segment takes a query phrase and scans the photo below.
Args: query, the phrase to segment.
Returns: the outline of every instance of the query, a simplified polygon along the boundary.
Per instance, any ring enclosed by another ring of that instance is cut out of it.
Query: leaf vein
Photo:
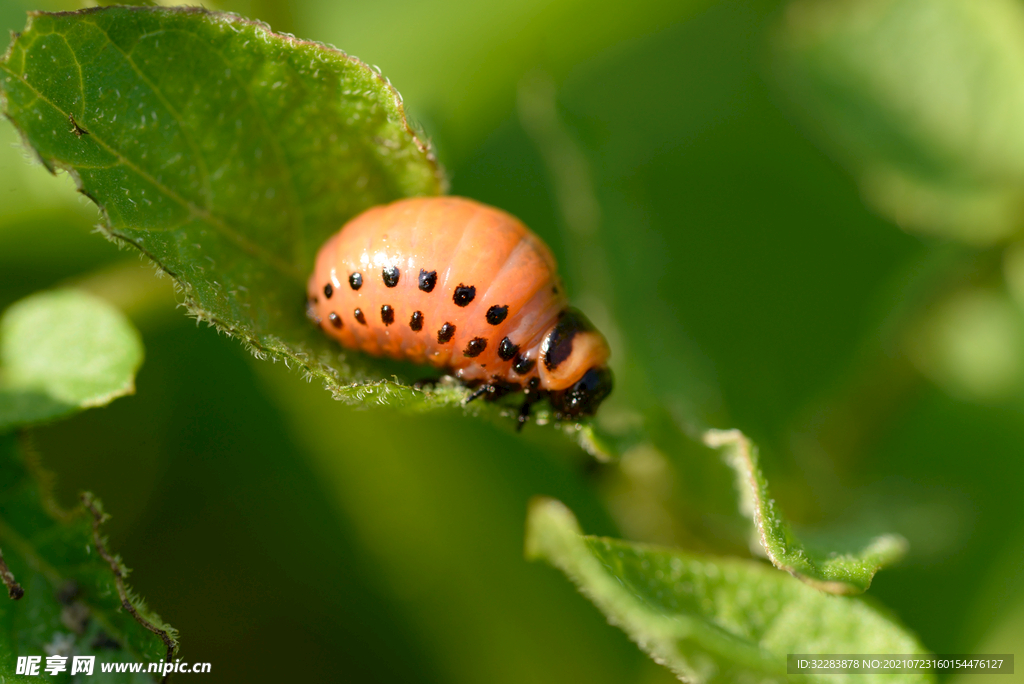
[[[288,214],[292,217],[290,221],[295,247],[296,262],[304,255],[305,232],[305,215],[295,182],[294,173],[282,146],[276,137],[265,114],[259,106],[257,101],[247,83],[238,77],[236,70],[232,68],[231,77],[242,89],[250,103],[252,109],[258,114],[257,118],[266,133],[275,153],[281,161],[281,166],[287,178],[287,186],[292,199],[291,205],[294,211]],[[210,47],[228,68],[231,64],[219,49],[215,47]],[[297,267],[301,268],[302,264],[298,262]]]
[[[251,256],[261,259],[287,277],[303,284],[305,276],[291,264],[281,260],[275,255],[249,240],[230,226],[222,219],[211,212],[182,197],[139,167],[118,150],[105,142],[96,133],[90,133],[91,139],[117,158],[127,167],[149,182],[171,199],[211,226]],[[0,62],[0,68],[13,76],[34,92],[41,101],[45,102],[64,117],[69,115],[26,80],[23,76],[12,71],[4,64]],[[60,163],[73,169],[76,165],[61,161]]]
[[[145,76],[131,56],[132,51],[126,52],[119,47],[112,39],[107,31],[95,22],[85,22],[94,26],[106,36],[109,45],[119,52],[139,78],[145,83],[164,106],[178,126],[186,143],[191,148],[198,167],[203,188],[202,192],[205,209],[211,209],[212,191],[208,170],[200,148],[192,136],[181,115],[158,87]]]
[[[77,55],[64,34],[53,33],[62,40],[67,47],[69,51],[74,57],[74,63],[78,78],[78,87],[80,94],[80,102],[81,108],[78,114],[79,120],[83,119],[86,108],[86,97],[84,85],[84,80],[80,63]]]

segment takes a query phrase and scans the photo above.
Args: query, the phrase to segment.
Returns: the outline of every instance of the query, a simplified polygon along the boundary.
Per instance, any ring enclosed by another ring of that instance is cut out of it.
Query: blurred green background
[[[610,335],[620,385],[600,416],[608,431],[642,423],[662,435],[703,425],[741,428],[761,445],[772,489],[788,517],[807,527],[891,529],[909,538],[911,553],[899,567],[879,573],[870,591],[938,653],[1008,652],[1024,641],[1024,319],[1015,298],[1024,288],[1024,252],[1013,245],[1021,214],[1013,172],[958,154],[914,118],[915,106],[948,138],[961,110],[935,108],[925,85],[888,109],[872,109],[843,89],[863,82],[857,59],[899,61],[921,44],[958,45],[935,23],[919,34],[844,35],[820,48],[829,21],[768,1],[528,1],[505,7],[465,0],[355,2],[240,0],[219,5],[305,38],[329,42],[382,69],[435,146],[457,193],[491,203],[518,215],[553,246],[573,299]],[[734,518],[730,476],[708,451],[669,439],[627,452],[620,465],[597,464],[563,440],[528,426],[523,435],[449,411],[422,415],[345,407],[282,366],[254,360],[240,345],[184,317],[167,281],[91,231],[98,214],[69,182],[29,163],[10,124],[0,128],[0,306],[55,283],[81,282],[123,304],[142,332],[147,353],[134,396],[31,434],[65,504],[85,488],[99,495],[111,513],[110,540],[132,569],[132,584],[182,635],[182,658],[212,663],[217,681],[330,680],[369,682],[669,682],[674,678],[646,658],[555,570],[522,559],[522,528],[528,497],[543,493],[568,503],[588,532],[740,555],[749,554]],[[999,188],[997,213],[985,202],[904,213],[909,196],[918,210],[953,188]],[[79,5],[0,0],[0,27],[17,31],[29,9],[74,9]],[[908,187],[932,180],[941,191],[887,196],[876,188]],[[990,40],[1024,53],[1011,24]],[[980,59],[969,66],[978,83],[999,70]],[[1014,0],[985,2],[1015,18],[1024,11]],[[984,48],[987,26],[972,25]],[[874,150],[865,140],[898,141]]]

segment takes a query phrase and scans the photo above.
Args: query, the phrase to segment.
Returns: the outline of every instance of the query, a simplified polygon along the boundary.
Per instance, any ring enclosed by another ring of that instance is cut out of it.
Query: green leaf
[[[1020,230],[1024,205],[1024,134],[1019,124],[1024,117],[1024,8],[1014,0],[800,0],[791,4],[775,41],[778,73],[789,98],[820,143],[853,170],[867,199],[901,226],[950,235],[979,245],[1001,240]]]
[[[119,311],[104,301],[86,293],[73,290],[60,290],[36,294],[19,301],[6,310],[0,320],[0,432],[19,426],[46,421],[87,408],[105,405],[114,399],[134,392],[134,377],[143,359],[143,348],[137,331]]]
[[[334,48],[272,33],[265,25],[233,15],[192,8],[109,7],[60,14],[32,13],[26,30],[16,37],[0,65],[0,81],[6,114],[49,169],[66,169],[102,211],[107,235],[134,246],[155,261],[180,284],[191,313],[246,343],[259,356],[271,355],[321,380],[340,398],[356,401],[406,401],[423,395],[389,380],[392,366],[357,354],[345,354],[304,318],[304,286],[320,244],[360,210],[403,197],[441,193],[446,183],[428,147],[407,124],[400,96],[378,72]],[[455,391],[436,395],[435,403],[452,403],[464,395]]]
[[[704,434],[704,442],[710,447],[722,450],[725,460],[736,473],[742,513],[751,520],[754,540],[775,566],[790,573],[815,588],[834,594],[857,594],[867,590],[875,573],[882,567],[894,563],[906,553],[907,543],[901,536],[890,534],[874,537],[861,546],[858,539],[847,540],[839,552],[840,539],[831,540],[832,550],[807,545],[796,538],[789,526],[781,517],[769,492],[767,482],[760,468],[757,447],[738,430],[710,430]]]
[[[58,511],[40,479],[34,460],[23,455],[13,436],[0,436],[0,544],[10,574],[23,590],[23,597],[16,601],[0,597],[0,675],[6,682],[69,681],[66,674],[54,678],[13,674],[17,656],[44,656],[56,654],[96,656],[94,675],[100,672],[100,663],[119,662],[159,663],[171,658],[177,645],[175,632],[157,617],[123,583],[128,572],[119,559],[110,554],[98,526],[105,517],[98,500],[83,494],[83,505],[68,513]],[[154,675],[106,674],[99,679],[112,682],[150,682],[160,680]]]
[[[539,497],[531,503],[527,524],[526,557],[545,560],[563,571],[596,606],[656,661],[670,668],[682,680],[692,682],[786,682],[786,654],[925,653],[923,647],[891,618],[861,599],[824,594],[759,562],[692,555],[681,551],[583,535],[572,513],[560,502]],[[928,674],[863,674],[863,682],[933,682]],[[809,675],[807,681],[827,681]]]

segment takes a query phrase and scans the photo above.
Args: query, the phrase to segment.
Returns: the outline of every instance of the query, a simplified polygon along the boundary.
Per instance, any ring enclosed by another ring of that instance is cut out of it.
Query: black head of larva
[[[604,366],[590,368],[575,384],[565,390],[551,393],[550,401],[558,416],[571,418],[582,415],[593,415],[602,401],[609,395],[613,387],[613,377],[610,369]]]

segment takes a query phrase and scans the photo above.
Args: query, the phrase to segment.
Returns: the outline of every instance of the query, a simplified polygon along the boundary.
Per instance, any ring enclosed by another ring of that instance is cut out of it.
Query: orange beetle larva
[[[496,208],[456,196],[406,199],[369,209],[350,221],[321,247],[307,287],[307,314],[317,324],[345,347],[442,368],[477,390],[468,399],[484,396],[493,399],[513,391],[523,391],[526,397],[519,415],[519,428],[527,421],[531,404],[547,396],[560,419],[593,414],[612,388],[608,343],[581,313],[569,307],[549,248],[518,219]]]

